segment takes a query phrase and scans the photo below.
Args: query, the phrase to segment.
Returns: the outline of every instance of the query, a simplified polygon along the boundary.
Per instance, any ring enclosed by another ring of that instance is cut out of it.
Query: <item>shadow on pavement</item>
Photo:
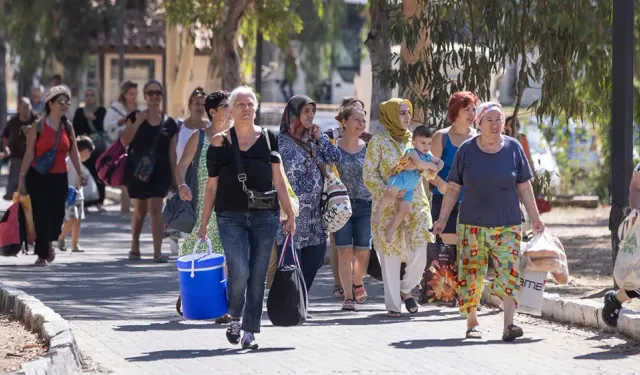
[[[457,347],[466,346],[483,345],[506,344],[510,345],[519,344],[529,344],[544,341],[541,339],[521,338],[513,342],[506,343],[501,340],[490,340],[486,341],[482,340],[475,340],[460,338],[452,338],[448,339],[431,339],[409,340],[405,340],[388,344],[397,349],[423,349],[431,347]]]
[[[629,343],[623,343],[615,346],[607,345],[600,346],[599,348],[607,351],[596,352],[574,357],[574,359],[583,360],[615,360],[637,355],[640,354],[640,350],[636,345]]]
[[[213,320],[209,321],[200,321],[197,323],[189,323],[189,321],[183,320],[174,320],[169,322],[145,324],[123,325],[114,328],[114,331],[127,332],[165,331],[182,331],[194,329],[222,329],[226,328],[226,325],[216,324]]]
[[[225,349],[203,350],[164,350],[146,353],[142,356],[126,358],[127,361],[132,362],[143,362],[158,361],[172,359],[188,359],[223,356],[234,355],[245,355],[286,351],[296,350],[292,347],[284,347],[280,348],[276,347],[274,348],[267,348],[254,350],[238,349]]]

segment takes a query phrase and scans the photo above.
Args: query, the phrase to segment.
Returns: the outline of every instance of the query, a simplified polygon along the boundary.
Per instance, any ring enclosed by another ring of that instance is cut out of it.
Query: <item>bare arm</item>
[[[178,181],[177,176],[177,150],[176,152],[177,144],[177,137],[174,135],[170,140],[169,156],[171,172],[172,172],[172,183],[177,190],[179,184],[176,182]]]
[[[444,161],[439,158],[432,155],[431,156],[431,161],[435,164],[438,169],[437,168],[437,172],[441,171],[444,167]]]
[[[640,172],[634,170],[632,178],[629,189],[629,203],[631,208],[636,208],[640,209]]]
[[[8,146],[9,140],[9,138],[4,136],[2,138],[2,150],[5,154],[5,156],[9,156],[10,154],[10,150]]]
[[[26,149],[25,154],[22,161],[19,178],[18,188],[18,192],[24,193],[25,182],[25,178],[30,167],[34,159],[35,153],[35,146],[37,138],[37,133],[34,125],[27,128],[24,128],[27,133],[26,142]]]
[[[435,133],[433,138],[431,150],[431,154],[440,160],[443,152],[442,143],[443,132],[439,131]],[[436,177],[429,181],[432,185],[438,188],[441,192],[444,191],[444,186],[448,184],[444,179],[437,175]],[[444,168],[444,161],[442,165]],[[437,171],[439,171],[443,168],[441,168]]]
[[[182,155],[180,160],[178,161],[176,169],[176,176],[178,187],[185,184],[186,172],[189,166],[192,162],[196,154],[199,141],[199,132],[194,132],[189,138],[186,144]]]
[[[218,177],[209,177],[206,184],[204,196],[203,208],[201,218],[199,233],[199,237],[203,237],[206,236],[206,229],[209,223],[216,199],[218,182]],[[212,138],[211,142],[211,146],[216,147],[222,147],[223,134],[217,134]]]
[[[524,205],[528,215],[532,222],[540,220],[540,216],[538,210],[535,200],[532,185],[530,180],[526,182],[517,184],[517,188],[521,201]]]
[[[454,182],[450,181],[447,185],[446,193],[444,195],[443,201],[438,222],[443,223],[448,222],[449,217],[453,208],[456,204],[461,190],[461,186]]]
[[[430,170],[436,172],[438,171],[437,166],[435,163],[431,162],[427,162],[421,159],[417,152],[417,151],[414,150],[409,153],[409,157],[411,161],[415,164],[417,169],[424,170]]]
[[[284,171],[280,163],[272,163],[272,172],[274,185],[275,185],[278,197],[279,200],[284,212],[287,214],[287,217],[294,218],[295,216],[285,181],[283,176]]]
[[[70,145],[69,155],[73,166],[76,171],[80,181],[81,185],[84,185],[86,181],[86,177],[83,171],[79,153],[77,146],[76,138],[74,129],[72,127],[68,127],[70,131],[69,135]],[[60,126],[65,126],[64,124],[60,124]]]

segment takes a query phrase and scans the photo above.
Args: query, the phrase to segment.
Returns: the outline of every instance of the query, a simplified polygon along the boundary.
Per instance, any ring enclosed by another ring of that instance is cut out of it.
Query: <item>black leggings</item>
[[[67,173],[55,174],[47,174],[43,175],[31,168],[30,168],[25,181],[27,190],[31,198],[33,213],[34,224],[36,233],[35,252],[40,258],[48,258],[51,241],[56,241],[60,235],[65,213],[66,198],[68,193],[68,184]]]

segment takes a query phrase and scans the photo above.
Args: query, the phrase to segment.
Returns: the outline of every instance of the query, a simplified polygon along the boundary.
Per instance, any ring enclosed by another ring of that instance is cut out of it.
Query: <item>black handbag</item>
[[[287,327],[301,325],[306,321],[308,305],[308,296],[306,287],[297,254],[294,248],[291,236],[289,234],[285,240],[278,264],[278,268],[275,274],[267,299],[267,313],[270,320],[274,326]],[[289,247],[292,252],[294,261],[294,265],[284,265],[285,255]]]
[[[367,274],[376,279],[383,282],[383,277],[382,272],[381,265],[378,258],[377,253],[372,243],[370,253],[370,258],[367,269]],[[400,269],[400,280],[402,280],[405,274],[406,270],[406,263],[402,262]]]
[[[155,137],[151,148],[146,155],[136,162],[133,175],[137,179],[143,182],[149,182],[154,171],[156,163],[156,148],[159,138],[162,133],[165,120],[165,116],[163,114],[162,123],[158,126],[159,128],[158,132]]]
[[[262,192],[252,189],[248,189],[246,185],[247,176],[244,171],[237,135],[234,128],[231,128],[230,133],[232,141],[232,145],[231,146],[234,151],[234,156],[238,177],[238,181],[241,182],[243,191],[245,192],[248,198],[248,206],[249,210],[272,210],[276,209],[277,191],[273,188],[270,190]],[[266,130],[263,127],[262,132],[266,138],[270,148],[269,136]]]
[[[163,210],[163,221],[171,229],[179,231],[183,233],[189,233],[194,229],[197,219],[197,209],[199,194],[198,183],[199,163],[205,135],[203,130],[199,130],[199,136],[198,147],[193,159],[186,172],[185,181],[192,193],[193,197],[191,201],[185,201],[181,199],[178,193],[172,195],[167,201]]]

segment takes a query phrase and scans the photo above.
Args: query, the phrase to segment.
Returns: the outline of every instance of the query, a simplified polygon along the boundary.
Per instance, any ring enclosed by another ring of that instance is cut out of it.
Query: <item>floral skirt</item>
[[[486,227],[458,224],[457,228],[458,244],[458,295],[460,312],[466,316],[472,309],[477,307],[481,299],[488,267],[489,255],[493,258],[496,273],[495,278],[488,286],[492,294],[502,298],[508,295],[517,302],[519,287],[519,276],[521,229],[521,225],[501,227]]]

